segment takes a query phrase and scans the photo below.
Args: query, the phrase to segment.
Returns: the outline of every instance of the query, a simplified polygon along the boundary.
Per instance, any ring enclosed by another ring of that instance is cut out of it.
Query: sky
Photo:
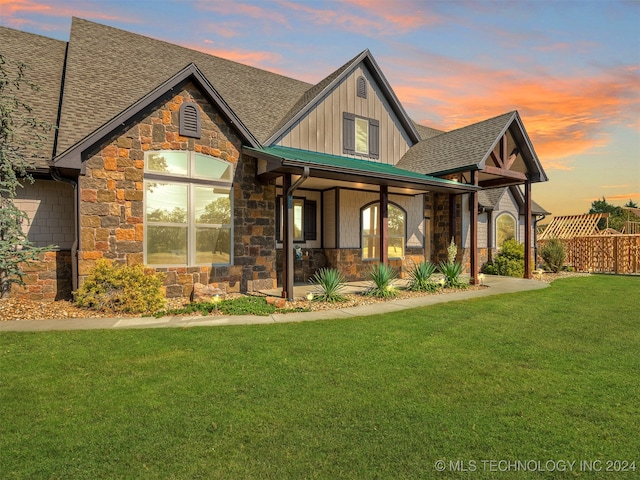
[[[640,0],[547,0],[525,1],[338,0],[324,1],[262,0],[233,1],[229,0],[102,0],[98,1],[56,0],[0,0],[0,25],[68,41],[72,15],[258,67],[315,84],[366,48],[370,50],[409,115],[418,123],[448,131],[517,109],[537,154],[551,181],[532,185],[534,200],[555,216],[587,213],[593,201],[605,197],[608,202],[620,206],[631,200],[640,205]]]

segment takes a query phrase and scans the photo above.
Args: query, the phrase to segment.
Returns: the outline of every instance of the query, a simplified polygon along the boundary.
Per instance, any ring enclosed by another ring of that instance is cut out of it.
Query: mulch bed
[[[42,301],[20,300],[13,298],[0,300],[0,321],[57,319],[72,318],[93,318],[102,317],[117,318],[139,316],[132,314],[119,314],[107,311],[100,312],[78,307],[69,301]],[[311,302],[311,311],[346,308],[363,305],[385,302],[390,300],[381,299],[362,295],[348,294],[345,301],[336,303],[316,302]],[[556,274],[543,273],[541,281],[550,282],[558,278],[563,278],[573,276],[586,276],[590,274],[572,272],[560,272]],[[446,295],[448,291],[436,293],[423,293],[400,290],[394,299],[412,298],[427,295]],[[309,302],[300,300],[287,303],[286,308],[309,308]],[[168,308],[178,308],[188,303],[185,299],[169,299]],[[473,289],[485,288],[487,287],[469,287]]]

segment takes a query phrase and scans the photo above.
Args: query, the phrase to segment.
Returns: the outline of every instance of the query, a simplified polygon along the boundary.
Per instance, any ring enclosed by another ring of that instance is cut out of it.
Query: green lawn
[[[640,278],[593,276],[560,280],[542,290],[439,305],[375,317],[293,324],[206,328],[0,334],[0,477],[29,479],[164,478],[186,479],[411,478],[639,478],[640,466]],[[636,461],[635,472],[609,473],[604,470],[624,468],[615,461]],[[522,473],[523,467],[536,468],[538,460],[544,472]],[[444,472],[436,471],[436,461],[445,460]],[[596,472],[587,472],[580,462],[587,461]]]

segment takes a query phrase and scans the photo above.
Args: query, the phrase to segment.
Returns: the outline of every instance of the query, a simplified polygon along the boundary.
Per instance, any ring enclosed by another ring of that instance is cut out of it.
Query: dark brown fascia
[[[85,168],[82,156],[91,147],[107,137],[115,130],[131,121],[134,117],[153,104],[164,95],[187,81],[193,81],[206,93],[212,103],[221,110],[227,121],[237,130],[244,141],[255,148],[260,148],[260,144],[255,137],[241,121],[202,73],[195,64],[191,63],[116,116],[54,159],[54,167],[79,170],[83,173]]]

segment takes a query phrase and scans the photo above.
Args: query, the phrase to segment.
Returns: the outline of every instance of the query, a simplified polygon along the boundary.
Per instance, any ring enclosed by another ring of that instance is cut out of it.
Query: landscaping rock
[[[286,301],[284,298],[272,297],[267,297],[266,300],[268,304],[273,305],[277,308],[284,308],[286,305]]]
[[[214,284],[205,285],[201,283],[194,283],[193,290],[191,296],[191,301],[195,303],[209,303],[213,302],[216,295],[221,299],[225,296],[225,292],[219,288]]]

